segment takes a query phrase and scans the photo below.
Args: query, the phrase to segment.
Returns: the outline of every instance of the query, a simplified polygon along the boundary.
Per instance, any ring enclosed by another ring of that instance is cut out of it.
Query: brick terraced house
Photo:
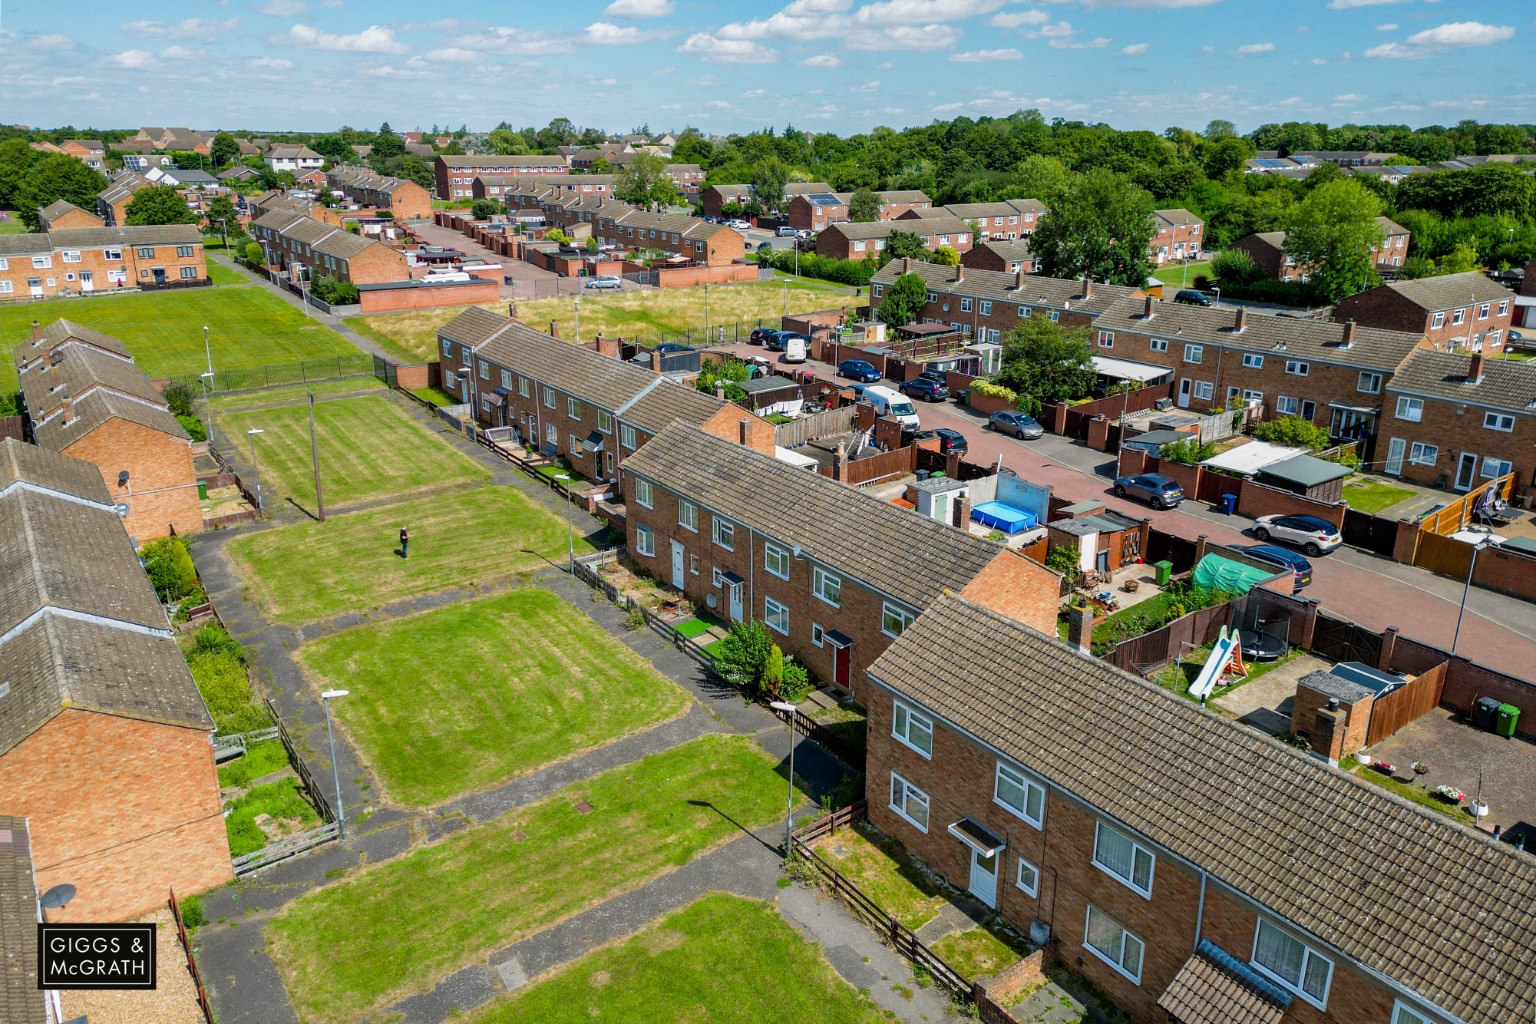
[[[872,821],[931,867],[1025,933],[1056,943],[1055,952],[1140,1024],[1434,1024],[1529,1021],[1536,1013],[1536,859],[1400,798],[960,596],[940,596],[872,665],[861,697],[868,710],[867,795]]]
[[[73,902],[49,917],[69,921],[123,921],[163,905],[168,889],[197,893],[231,880],[232,871],[211,739],[214,725],[182,656],[164,608],[138,561],[98,470],[87,463],[6,438],[0,442],[0,573],[7,583],[0,593],[0,813],[29,819],[31,853],[39,889],[67,882],[78,889]]]
[[[1513,471],[1519,489],[1536,487],[1536,367],[1529,362],[1487,358],[1481,353],[1468,354],[1417,351],[1387,384],[1380,430],[1386,448],[1378,446],[1377,459],[1384,459],[1384,471],[1424,485],[1446,487],[1463,492]]]
[[[126,207],[136,192],[150,183],[144,175],[133,171],[128,171],[115,177],[107,188],[97,194],[97,212],[107,227],[126,224]]]
[[[1035,269],[1035,258],[1026,239],[1022,238],[1011,241],[988,240],[961,255],[961,265],[968,269],[985,270],[1008,274],[1033,273]]]
[[[896,278],[907,272],[920,275],[928,286],[927,302],[918,316],[918,322],[944,323],[971,335],[979,342],[999,343],[1005,334],[1027,316],[1044,316],[1068,326],[1088,326],[1111,305],[1124,298],[1143,296],[1142,290],[1091,282],[1030,275],[1022,270],[1012,274],[967,268],[963,262],[957,269],[917,260],[893,260],[876,274],[871,283],[871,301],[875,310]]]
[[[431,197],[428,191],[412,181],[378,174],[361,167],[343,164],[333,167],[326,175],[329,188],[344,192],[349,199],[366,207],[390,211],[396,220],[431,218],[432,210]]]
[[[203,284],[208,280],[201,236],[195,225],[175,225],[55,229],[46,232],[0,236],[0,301],[21,298],[37,299],[121,288]]]
[[[535,155],[513,156],[498,155],[451,156],[437,155],[434,164],[435,192],[437,198],[448,200],[472,199],[474,179],[479,176],[567,175],[570,171],[569,157],[560,155],[549,156]]]
[[[918,235],[926,249],[931,252],[946,246],[963,256],[972,246],[973,234],[970,225],[956,217],[936,216],[861,223],[846,222],[831,224],[816,236],[816,253],[821,256],[838,259],[862,259],[868,254],[878,253],[885,249],[893,232],[900,231]]]
[[[688,258],[694,263],[710,266],[726,266],[741,258],[745,252],[745,238],[725,225],[687,216],[649,213],[626,205],[625,213],[600,213],[581,219],[590,220],[593,234],[601,244],[610,243],[633,249],[657,249]]]
[[[251,222],[250,233],[263,248],[271,265],[283,271],[298,266],[308,270],[311,279],[326,276],[360,285],[407,281],[410,277],[407,259],[403,252],[375,240],[363,237],[290,208],[277,208]]]
[[[1162,302],[1149,298],[1116,303],[1096,320],[1095,344],[1099,355],[1168,367],[1177,375],[1176,405],[1201,411],[1226,407],[1233,397],[1262,408],[1263,417],[1297,416],[1326,427],[1336,439],[1377,434],[1384,385],[1417,350],[1430,347],[1423,334],[1408,330],[1388,330],[1356,324],[1260,315],[1241,308],[1213,308]]]
[[[140,544],[175,533],[186,534],[202,529],[203,521],[189,434],[169,411],[164,398],[116,339],[60,318],[45,328],[34,324],[32,338],[13,351],[32,436],[38,446],[96,465],[115,502],[128,507],[123,522],[130,536]]]
[[[1155,233],[1149,244],[1149,252],[1155,266],[1171,260],[1181,260],[1194,259],[1203,246],[1203,221],[1188,210],[1176,208],[1155,210],[1153,216]]]
[[[474,199],[486,198],[511,202],[510,196],[555,197],[565,193],[597,197],[610,197],[617,181],[617,175],[572,175],[556,176],[484,175],[476,178],[471,188]]]
[[[815,233],[823,230],[832,224],[850,221],[849,206],[853,193],[826,191],[796,195],[790,198],[785,209],[785,216],[790,227]],[[877,221],[890,221],[909,215],[925,215],[931,211],[932,203],[928,196],[919,190],[874,192],[880,203]]]
[[[1039,629],[1055,629],[1060,576],[1018,553],[775,458],[771,452],[750,451],[703,430],[676,423],[662,431],[626,462],[623,482],[629,551],[635,560],[691,599],[730,621],[760,619],[784,652],[799,659],[816,676],[862,696],[867,691],[865,670],[942,592],[953,591]]]
[[[602,353],[537,331],[520,322],[472,306],[456,316],[437,332],[444,388],[472,406],[481,424],[515,428],[523,439],[535,439],[544,453],[566,457],[575,471],[589,480],[615,482],[628,459],[669,423],[681,422],[771,454],[776,440],[772,424],[723,400],[677,383],[646,368],[617,358],[618,343]]]
[[[1047,210],[1043,203],[1035,199],[1011,199],[993,202],[960,204],[936,207],[929,213],[907,214],[908,219],[915,216],[952,216],[974,225],[988,241],[1014,241],[1026,238],[1032,234]]]
[[[1229,248],[1247,253],[1264,270],[1266,277],[1276,280],[1305,282],[1310,276],[1309,269],[1298,267],[1293,259],[1284,253],[1286,234],[1283,230],[1251,234],[1232,243]],[[1388,272],[1400,267],[1407,254],[1410,238],[1409,230],[1385,217],[1377,217],[1377,223],[1384,236],[1383,243],[1371,249],[1376,270]]]
[[[1513,315],[1514,294],[1477,271],[1386,283],[1340,301],[1334,308],[1334,319],[1352,319],[1365,326],[1424,333],[1437,350],[1500,352]]]
[[[105,226],[101,217],[65,200],[61,199],[39,209],[39,230],[44,233],[56,229],[87,228],[99,228]]]

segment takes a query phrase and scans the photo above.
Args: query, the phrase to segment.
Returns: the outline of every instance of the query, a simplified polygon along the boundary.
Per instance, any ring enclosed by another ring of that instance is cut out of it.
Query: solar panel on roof
[[[840,205],[840,202],[836,195],[829,193],[818,193],[808,196],[808,201],[814,205],[821,206]]]

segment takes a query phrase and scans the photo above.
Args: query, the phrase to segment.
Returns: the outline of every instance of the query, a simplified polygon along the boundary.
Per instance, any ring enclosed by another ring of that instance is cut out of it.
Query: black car
[[[764,344],[769,336],[779,333],[776,329],[763,327],[753,328],[749,336],[748,342],[755,345]]]
[[[950,428],[936,428],[919,431],[911,439],[915,442],[936,438],[939,440],[939,451],[943,454],[955,453],[963,455],[968,452],[968,442],[965,436],[958,431]]]
[[[764,337],[764,344],[768,351],[780,352],[784,351],[785,347],[784,331],[773,330],[767,333]]]
[[[1191,289],[1181,289],[1176,294],[1173,301],[1177,303],[1208,307],[1214,305],[1211,297],[1197,290]]]
[[[932,380],[948,385],[947,375],[946,371],[933,369],[926,369],[919,375],[919,379]]]
[[[838,364],[838,375],[863,383],[875,383],[881,380],[881,374],[872,364],[865,360],[859,359],[846,359]]]
[[[689,346],[678,343],[663,343],[656,346],[654,351],[660,354],[668,354],[680,352],[693,351],[693,349]]]
[[[1299,592],[1312,582],[1312,565],[1305,557],[1285,548],[1273,545],[1249,545],[1239,549],[1259,560],[1274,564],[1279,568],[1290,569],[1294,574],[1294,592]]]
[[[931,402],[940,402],[946,400],[950,393],[948,387],[943,383],[927,378],[920,377],[901,384],[899,390],[908,397],[921,399]]]

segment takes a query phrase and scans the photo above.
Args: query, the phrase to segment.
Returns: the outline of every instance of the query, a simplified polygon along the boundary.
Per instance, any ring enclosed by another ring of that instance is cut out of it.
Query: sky
[[[173,125],[205,130],[326,131],[342,126],[395,128],[541,126],[557,116],[607,131],[699,129],[722,134],[771,126],[846,133],[1038,108],[1046,117],[1101,121],[1123,129],[1199,128],[1218,117],[1245,131],[1267,122],[1452,124],[1467,117],[1489,122],[1536,122],[1536,74],[1526,53],[1536,38],[1536,5],[1527,0],[839,0],[462,0],[452,5],[408,0],[160,0],[153,4],[12,0],[0,7],[0,110],[5,120],[40,127]]]

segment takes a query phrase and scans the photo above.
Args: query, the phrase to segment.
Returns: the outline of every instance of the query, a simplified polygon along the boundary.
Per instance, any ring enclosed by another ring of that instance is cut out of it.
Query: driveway
[[[501,298],[539,298],[564,293],[576,293],[580,291],[580,282],[575,279],[565,278],[521,260],[514,259],[492,252],[458,231],[440,226],[430,221],[412,222],[410,227],[426,244],[455,249],[471,257],[475,257],[502,266],[503,278],[511,278],[514,283],[501,285]]]
[[[1110,508],[1137,519],[1149,517],[1157,528],[1192,540],[1203,534],[1214,544],[1257,544],[1247,530],[1251,522],[1244,516],[1226,516],[1192,500],[1172,511],[1159,511],[1112,495],[1116,458],[1051,433],[1036,441],[1022,441],[986,431],[984,417],[956,404],[916,402],[923,427],[947,427],[964,433],[969,442],[968,462],[1003,465],[1030,482],[1051,485],[1057,495],[1075,501],[1100,498]],[[1404,635],[1449,651],[1464,589],[1461,582],[1348,547],[1313,561],[1314,581],[1304,593],[1334,614],[1344,616],[1376,631],[1396,625]],[[1531,634],[1532,607],[1528,602],[1475,587],[1469,594],[1458,652],[1485,666],[1522,678],[1531,678],[1531,666],[1536,664],[1536,640]],[[825,380],[836,380],[836,367],[812,360],[803,366]],[[743,356],[772,356],[761,347],[742,344],[729,349]]]

